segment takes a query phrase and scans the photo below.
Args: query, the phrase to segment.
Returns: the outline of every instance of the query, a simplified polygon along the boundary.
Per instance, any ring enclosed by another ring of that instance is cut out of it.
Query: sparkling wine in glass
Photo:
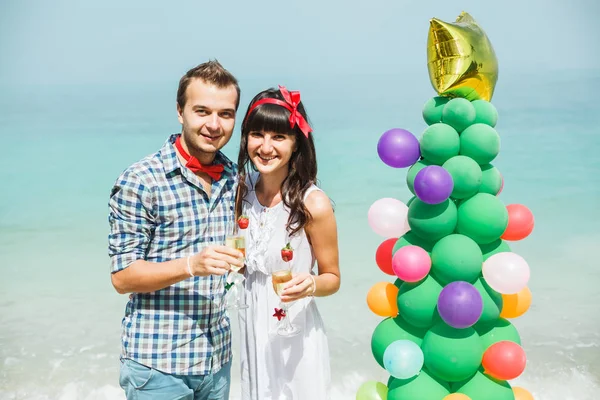
[[[287,269],[272,272],[272,282],[273,288],[276,294],[280,297],[284,289],[285,284],[291,280],[292,280],[292,275],[291,270]],[[286,303],[282,303],[282,308],[285,314],[282,325],[278,328],[277,333],[278,335],[287,337],[296,335],[300,332],[299,328],[291,323],[288,315],[288,307]]]
[[[241,268],[233,265],[230,266],[232,272],[229,273],[226,281],[230,291],[234,287],[235,293],[235,303],[228,302],[228,308],[242,309],[249,307],[244,302],[241,295],[243,289],[240,284],[245,280],[244,276],[238,273]],[[226,236],[226,246],[238,250],[245,256],[245,236],[238,234],[234,234]]]

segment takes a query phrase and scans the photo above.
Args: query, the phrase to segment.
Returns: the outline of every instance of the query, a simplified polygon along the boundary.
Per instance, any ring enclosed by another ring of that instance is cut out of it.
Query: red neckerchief
[[[180,140],[181,136],[177,136],[175,143],[175,146],[179,152],[186,162],[186,167],[195,173],[199,172],[203,172],[209,175],[212,179],[217,181],[220,180],[222,172],[224,171],[224,166],[220,164],[202,165],[197,158],[190,155],[184,150],[181,144]]]

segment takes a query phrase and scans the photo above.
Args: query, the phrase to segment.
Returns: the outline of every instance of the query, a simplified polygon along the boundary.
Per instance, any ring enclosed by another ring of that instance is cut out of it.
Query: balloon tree
[[[500,151],[500,137],[496,128],[498,113],[491,101],[498,75],[497,58],[486,34],[469,14],[463,12],[454,23],[447,23],[435,18],[430,21],[427,52],[430,80],[438,95],[425,102],[421,115],[427,125],[419,139],[408,130],[395,128],[384,132],[377,145],[378,155],[385,164],[393,168],[407,168],[406,183],[413,196],[405,203],[397,199],[385,198],[375,201],[368,210],[368,222],[373,231],[384,238],[376,251],[376,262],[381,271],[392,279],[375,283],[367,293],[367,305],[372,312],[383,318],[375,328],[371,338],[371,348],[374,359],[390,376],[387,382],[367,381],[358,389],[356,400],[505,400],[534,399],[525,388],[511,386],[510,381],[521,375],[526,367],[526,357],[518,332],[509,320],[524,315],[531,303],[531,293],[528,287],[530,272],[527,262],[509,248],[509,242],[525,239],[533,231],[534,219],[530,210],[522,204],[505,205],[499,197],[505,181],[493,163]]]

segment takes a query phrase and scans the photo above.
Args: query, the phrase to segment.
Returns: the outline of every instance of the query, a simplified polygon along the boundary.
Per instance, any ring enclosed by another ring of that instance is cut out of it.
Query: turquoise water
[[[110,285],[106,240],[107,195],[114,180],[126,166],[160,147],[169,134],[179,130],[174,107],[176,81],[135,86],[0,87],[0,137],[4,152],[0,160],[0,272],[3,277],[0,284],[0,399],[123,399],[118,383],[118,362],[120,323],[126,298],[117,294]],[[600,160],[600,116],[595,99],[600,87],[600,71],[567,71],[550,76],[501,75],[493,102],[501,115],[497,127],[502,139],[502,151],[494,163],[506,178],[502,201],[527,205],[536,216],[536,228],[530,237],[512,247],[528,260],[532,271],[530,286],[535,300],[530,311],[516,321],[529,360],[526,372],[516,381],[542,400],[593,399],[600,386],[600,320],[598,314],[600,271],[596,255],[600,234]],[[395,170],[380,162],[375,147],[382,132],[393,127],[403,127],[418,135],[426,128],[421,118],[421,107],[433,93],[424,74],[416,74],[413,81],[394,76],[340,76],[333,78],[273,80],[242,78],[242,113],[254,92],[281,83],[301,90],[315,131],[321,185],[335,202],[340,234],[342,289],[333,297],[318,300],[330,337],[335,399],[351,399],[361,382],[372,379],[386,380],[387,375],[375,362],[370,351],[370,336],[379,319],[366,307],[365,294],[374,283],[390,278],[379,271],[373,258],[381,239],[370,230],[366,215],[371,204],[381,197],[410,198],[405,182],[406,170]],[[224,152],[236,159],[238,130]],[[235,381],[232,399],[237,396]]]

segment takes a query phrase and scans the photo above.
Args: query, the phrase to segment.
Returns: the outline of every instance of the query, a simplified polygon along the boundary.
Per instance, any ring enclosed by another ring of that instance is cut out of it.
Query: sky
[[[0,85],[110,84],[121,83],[176,82],[186,70],[208,59],[217,59],[238,77],[283,76],[305,76],[316,77],[393,75],[426,69],[425,47],[430,18],[435,17],[450,22],[463,10],[469,12],[487,33],[498,56],[501,73],[596,69],[600,68],[599,46],[600,30],[596,21],[600,12],[600,3],[596,0],[499,0],[495,1],[467,0],[462,1],[432,0],[419,1],[397,0],[346,1],[338,0],[256,0],[206,1],[74,0],[0,0]]]

